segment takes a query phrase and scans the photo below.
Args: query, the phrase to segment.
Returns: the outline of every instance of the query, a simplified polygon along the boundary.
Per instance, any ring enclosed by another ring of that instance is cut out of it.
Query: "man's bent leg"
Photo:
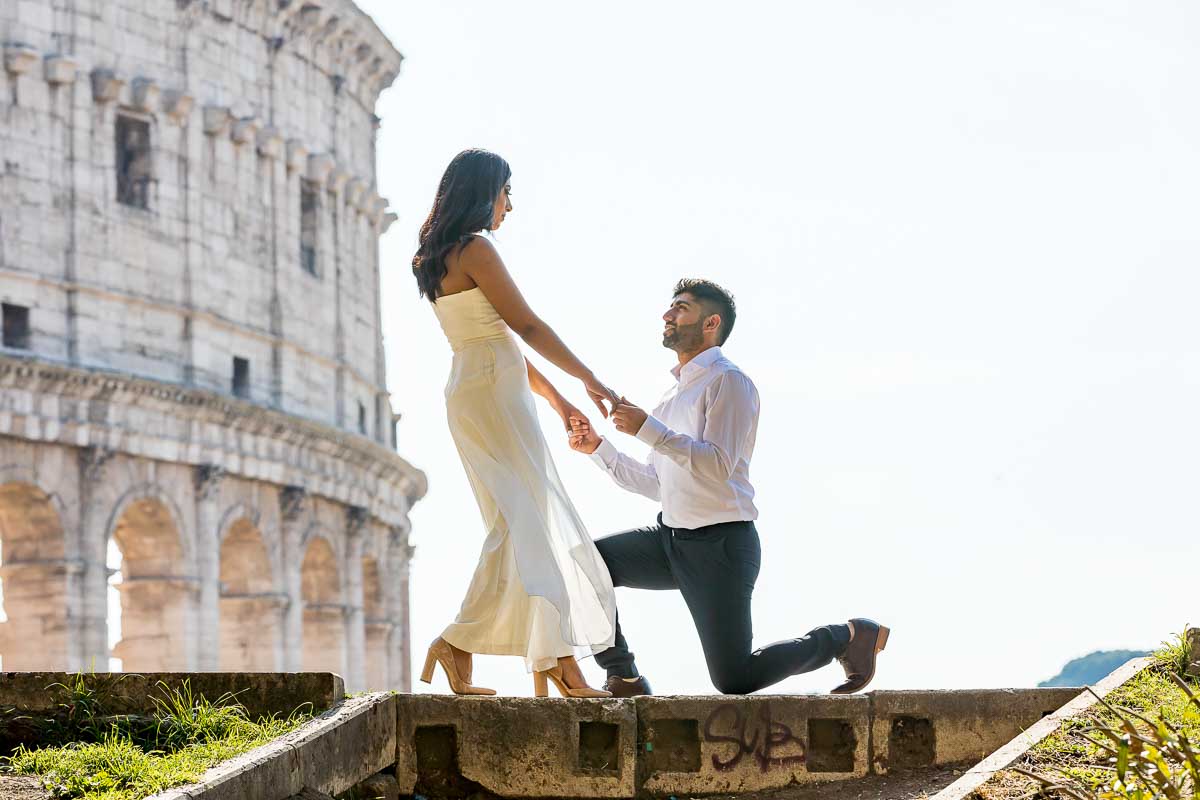
[[[596,545],[610,573],[614,586],[659,590],[678,588],[663,548],[663,537],[670,535],[660,524],[619,533],[597,540]],[[595,655],[596,663],[605,669],[610,677],[634,678],[639,676],[634,660],[634,655],[629,649],[620,626],[618,613],[614,646]]]
[[[752,652],[752,631],[751,600],[760,565],[759,540],[752,523],[728,523],[693,532],[681,531],[672,538],[669,551],[676,576],[700,636],[711,678],[717,690],[727,694],[747,694],[778,682],[789,676],[813,670],[826,665],[844,649],[849,640],[849,626],[837,625],[818,628],[802,637],[773,644]]]
[[[815,628],[800,638],[781,641],[766,646],[752,653],[749,666],[750,682],[754,687],[752,691],[772,685],[788,677],[815,670],[827,665],[844,650],[850,639],[849,627],[843,623]]]

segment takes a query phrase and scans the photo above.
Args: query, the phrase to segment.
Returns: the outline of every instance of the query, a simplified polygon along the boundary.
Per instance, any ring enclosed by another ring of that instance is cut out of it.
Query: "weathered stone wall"
[[[401,57],[353,2],[79,0],[70,4],[16,2],[0,5],[0,43],[4,43],[5,69],[0,75],[0,147],[5,165],[0,180],[0,272],[3,297],[32,309],[33,350],[50,357],[228,392],[234,354],[250,361],[250,399],[356,432],[363,406],[368,437],[387,442],[392,428],[386,396],[379,320],[377,239],[389,220],[375,186],[375,98],[396,76]],[[148,208],[117,201],[117,118],[145,121],[150,129]],[[300,265],[301,180],[317,185],[316,276]]]
[[[107,669],[108,543],[121,549],[121,640],[112,651],[127,669],[329,669],[344,674],[351,689],[372,686],[408,686],[408,510],[424,492],[424,477],[396,455],[380,332],[378,238],[394,218],[375,189],[375,101],[398,73],[401,56],[351,0],[19,0],[0,4],[0,301],[28,317],[27,331],[7,317],[0,352],[0,576],[6,621],[0,629],[4,669]],[[314,200],[302,222],[304,196]]]
[[[358,507],[292,488],[231,474],[213,464],[187,465],[91,446],[81,448],[0,436],[0,532],[4,535],[1,573],[7,622],[0,623],[0,652],[5,670],[106,668],[108,663],[108,542],[115,542],[120,551],[121,639],[112,650],[125,670],[332,671],[344,676],[349,688],[409,686],[406,582],[410,555],[406,518],[388,524]],[[372,650],[368,683],[367,630],[382,641]],[[362,578],[368,571],[376,577],[368,584]],[[0,428],[13,417],[3,412]]]

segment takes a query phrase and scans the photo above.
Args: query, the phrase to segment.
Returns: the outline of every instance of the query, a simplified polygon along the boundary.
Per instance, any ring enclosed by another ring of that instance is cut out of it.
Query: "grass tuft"
[[[220,762],[253,749],[295,729],[312,717],[308,707],[285,718],[272,716],[253,721],[231,693],[212,701],[193,694],[189,682],[175,690],[160,682],[158,688],[161,696],[152,698],[156,711],[149,719],[105,716],[103,701],[78,675],[67,685],[58,686],[67,692],[65,719],[52,732],[61,744],[31,750],[22,748],[7,760],[6,772],[38,776],[44,786],[54,797],[87,800],[138,800],[156,792],[198,780],[205,771]]]

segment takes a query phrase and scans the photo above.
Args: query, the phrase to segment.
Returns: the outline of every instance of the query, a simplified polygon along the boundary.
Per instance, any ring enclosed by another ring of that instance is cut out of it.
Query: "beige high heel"
[[[562,667],[557,665],[549,670],[533,672],[535,697],[548,697],[548,679],[554,683],[559,692],[563,697],[578,698],[604,698],[613,696],[609,691],[594,689],[589,686],[577,689],[568,686],[563,677]]]
[[[449,644],[439,637],[430,645],[420,680],[428,684],[432,682],[435,664],[440,664],[448,680],[452,692],[457,695],[476,695],[491,696],[497,694],[494,689],[471,685],[469,675],[464,679],[458,672],[453,650]]]

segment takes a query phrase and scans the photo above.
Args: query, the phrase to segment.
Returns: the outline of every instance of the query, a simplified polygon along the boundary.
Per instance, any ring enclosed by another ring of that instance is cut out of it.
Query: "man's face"
[[[689,292],[683,292],[673,298],[671,305],[664,315],[663,346],[678,352],[690,352],[698,349],[704,343],[703,326],[706,314],[700,304]]]

